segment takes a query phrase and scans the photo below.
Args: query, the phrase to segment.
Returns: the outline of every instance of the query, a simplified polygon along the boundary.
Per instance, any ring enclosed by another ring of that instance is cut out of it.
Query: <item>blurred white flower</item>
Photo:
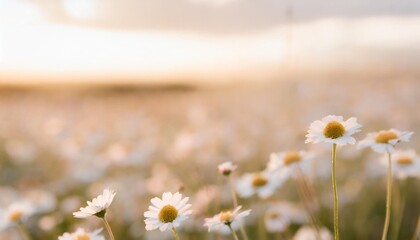
[[[298,166],[307,171],[310,166],[310,162],[313,158],[313,155],[305,151],[288,151],[284,152],[273,153],[270,155],[270,159],[267,165],[268,172],[269,171],[276,171],[283,168],[288,170],[288,172],[294,168],[292,167]]]
[[[37,157],[38,151],[35,145],[23,141],[15,140],[11,140],[6,142],[4,148],[5,146],[6,153],[10,156],[13,161],[19,164],[29,163],[34,161]]]
[[[293,238],[293,240],[317,240],[317,234],[315,229],[311,227],[305,226],[303,226],[297,231]],[[321,228],[319,233],[320,235],[321,240],[331,240],[334,238],[333,237],[329,230],[325,228]]]
[[[182,198],[182,194],[178,192],[174,194],[168,192],[164,192],[161,199],[156,197],[151,200],[152,205],[149,206],[149,211],[144,212],[145,222],[146,226],[145,227],[147,231],[158,229],[163,232],[164,231],[179,227],[182,222],[187,219],[192,212],[192,210],[190,210],[191,204],[187,204],[189,197]]]
[[[38,227],[43,231],[47,232],[52,230],[56,228],[58,224],[62,223],[63,222],[63,218],[62,213],[57,212],[57,213],[44,216],[40,217],[40,218],[38,221]]]
[[[52,193],[47,191],[41,190],[32,190],[25,193],[26,200],[27,199],[32,202],[35,208],[37,213],[43,213],[51,211],[55,208],[57,204],[57,200],[55,195]]]
[[[22,201],[15,202],[10,205],[5,209],[0,209],[0,230],[15,226],[19,224],[23,223],[36,212],[34,207],[32,203],[26,200],[20,200]]]
[[[280,185],[285,181],[286,175],[284,172],[275,173],[266,171],[262,171],[264,172],[250,173],[245,174],[238,180],[237,184],[236,189],[239,195],[244,198],[248,198],[255,194],[264,199],[270,197]]]
[[[277,210],[279,209],[268,209],[265,214],[264,220],[267,231],[272,233],[277,232],[282,232],[286,230],[289,226],[290,222],[289,218],[280,211]]]
[[[229,232],[229,225],[234,230],[238,230],[241,225],[243,221],[243,217],[244,218],[250,214],[251,210],[247,210],[240,212],[239,211],[242,207],[243,206],[239,206],[232,211],[227,211],[221,212],[217,214],[211,218],[206,218],[205,221],[204,226],[207,227],[209,232],[214,230],[216,231]]]
[[[195,215],[202,213],[203,213],[210,207],[212,202],[221,198],[221,194],[219,186],[215,185],[208,185],[202,187],[195,193],[194,200],[193,213],[194,211]]]
[[[287,202],[283,201],[281,202],[271,203],[268,208],[265,214],[265,224],[267,231],[272,232],[282,232],[288,227],[290,223],[302,224],[307,222],[307,216],[304,210],[300,207],[292,202]]]
[[[412,136],[413,132],[408,132],[406,131],[402,132],[395,129],[391,129],[389,130],[385,130],[377,132],[369,133],[363,140],[359,142],[358,147],[360,148],[371,147],[375,152],[380,153],[392,153],[395,151],[394,147],[397,143],[402,141],[404,142],[408,142]]]
[[[76,218],[86,218],[92,216],[96,216],[103,219],[106,214],[107,209],[110,205],[111,204],[116,193],[114,190],[106,189],[103,192],[103,194],[98,196],[98,197],[93,199],[92,202],[88,201],[87,202],[88,206],[83,208],[82,206],[78,212],[74,212],[73,215]]]
[[[392,167],[393,172],[393,176],[394,176],[399,179],[405,179],[409,177],[420,178],[420,159],[415,150],[398,150],[393,153],[391,160],[392,160],[393,168]],[[382,164],[386,167],[388,163],[386,157],[385,156],[382,160]]]
[[[230,175],[237,167],[237,165],[235,165],[230,161],[226,162],[225,162],[219,165],[218,164],[218,169],[220,173],[226,176]]]
[[[362,125],[357,123],[357,118],[353,117],[348,119],[349,120],[344,121],[342,116],[329,115],[329,116],[323,118],[321,121],[319,120],[314,121],[310,126],[305,143],[311,143],[309,142],[317,143],[321,142],[334,143],[338,145],[354,144],[356,141],[352,136],[354,133],[359,132]]]
[[[61,236],[58,237],[58,240],[105,240],[105,238],[101,235],[98,234],[102,231],[102,229],[98,229],[92,232],[88,232],[81,228],[78,228],[75,232],[71,233],[65,233]]]
[[[179,179],[172,171],[168,166],[162,163],[158,163],[154,165],[153,166],[151,172],[151,176],[146,182],[146,187],[148,191],[152,194],[159,194],[167,189],[171,190],[175,190],[179,189],[182,184],[182,183]]]

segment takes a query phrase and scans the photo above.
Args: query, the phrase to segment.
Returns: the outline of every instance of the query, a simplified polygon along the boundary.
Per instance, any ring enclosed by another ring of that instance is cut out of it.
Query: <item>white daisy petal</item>
[[[242,208],[239,205],[235,210],[222,212],[213,216],[212,218],[206,218],[205,221],[204,226],[207,227],[209,232],[215,230],[219,230],[226,226],[227,229],[227,225],[230,225],[234,230],[238,229],[238,223],[242,222],[244,217],[248,216],[252,210],[248,210],[241,212],[238,211]]]
[[[114,197],[116,193],[115,191],[107,189],[105,189],[102,194],[95,198],[91,201],[87,201],[87,207],[81,208],[78,212],[74,212],[73,215],[76,218],[84,218],[95,215],[103,211],[106,211],[112,202]]]
[[[305,143],[319,143],[321,142],[332,143],[340,145],[354,144],[356,140],[350,136],[355,133],[360,131],[361,125],[357,123],[357,119],[353,117],[348,119],[344,122],[342,116],[329,115],[329,116],[324,117],[321,121],[317,120],[311,123],[306,138]]]
[[[149,210],[144,213],[146,227],[145,227],[147,231],[158,229],[161,231],[164,231],[179,227],[181,222],[185,221],[192,212],[191,208],[191,204],[187,204],[189,198],[187,197],[183,198],[181,194],[177,192],[173,194],[169,192],[162,193],[162,198],[154,198],[150,200],[153,205],[149,206]]]
[[[408,142],[414,132],[402,132],[398,130],[394,129],[388,129],[390,130],[385,130],[368,134],[364,140],[360,141],[358,147],[360,148],[371,147],[375,152],[382,153],[394,153],[395,149],[395,145],[400,142]]]

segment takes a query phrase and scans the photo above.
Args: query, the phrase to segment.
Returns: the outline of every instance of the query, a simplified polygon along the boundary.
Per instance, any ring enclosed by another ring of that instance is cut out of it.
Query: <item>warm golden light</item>
[[[127,80],[139,82],[203,82],[219,83],[237,80],[248,80],[257,81],[274,79],[291,72],[312,76],[330,70],[345,70],[351,68],[353,72],[397,71],[403,67],[405,71],[417,71],[414,64],[401,63],[395,59],[394,52],[411,52],[414,45],[420,41],[420,37],[415,30],[420,24],[420,17],[373,17],[353,19],[333,18],[325,18],[320,20],[276,25],[256,31],[230,34],[216,34],[209,32],[175,29],[148,29],[138,28],[128,29],[96,26],[88,23],[94,20],[107,19],[103,12],[103,3],[96,0],[63,0],[58,5],[62,12],[62,17],[68,21],[54,21],[48,17],[51,13],[32,2],[5,1],[9,10],[0,10],[0,83],[24,83],[33,81],[52,82],[68,81],[73,82],[92,80],[103,82],[113,82]],[[218,0],[214,1],[190,0],[189,4],[204,7],[227,7],[236,5],[238,1]],[[373,46],[376,48],[374,56],[365,51]]]

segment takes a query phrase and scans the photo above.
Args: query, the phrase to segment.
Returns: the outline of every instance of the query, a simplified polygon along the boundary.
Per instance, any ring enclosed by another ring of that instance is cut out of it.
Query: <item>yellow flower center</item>
[[[221,222],[228,223],[232,222],[233,218],[233,215],[231,211],[225,211],[227,212],[222,212],[221,211],[220,216],[219,218]]]
[[[14,211],[9,214],[9,218],[10,220],[15,222],[19,221],[22,217],[23,216],[23,212],[18,210],[17,210],[15,211]]]
[[[294,151],[290,151],[286,153],[284,157],[284,164],[287,165],[298,162],[301,160],[301,156],[299,152]]]
[[[172,222],[176,219],[178,215],[178,211],[174,206],[170,205],[165,205],[160,211],[158,215],[159,219],[161,222],[166,223]]]
[[[78,235],[74,237],[74,240],[90,240],[90,238],[88,234],[84,233],[79,235]]]
[[[343,136],[345,132],[345,128],[340,122],[336,121],[331,121],[333,122],[329,122],[325,127],[323,132],[325,137],[335,139]]]
[[[268,218],[271,219],[276,219],[280,217],[280,214],[277,212],[269,212],[268,214]]]
[[[230,175],[232,171],[229,169],[224,169],[222,172],[222,174],[226,176]]]
[[[255,175],[252,181],[252,185],[256,188],[258,188],[264,186],[268,183],[268,180],[262,176],[258,174],[256,175]]]
[[[389,143],[390,140],[397,139],[398,137],[396,133],[392,131],[382,131],[378,133],[375,138],[375,142],[379,143],[383,143],[385,144]]]
[[[396,162],[401,165],[409,165],[413,164],[413,160],[411,158],[407,157],[402,157],[398,159],[397,160]]]

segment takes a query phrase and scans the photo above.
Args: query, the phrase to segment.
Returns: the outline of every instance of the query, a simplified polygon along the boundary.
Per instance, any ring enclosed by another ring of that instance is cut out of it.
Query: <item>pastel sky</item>
[[[420,0],[374,0],[370,1],[296,0],[292,1],[266,0],[32,0],[0,0],[0,83],[30,83],[34,81],[56,82],[61,81],[95,81],[104,82],[117,80],[163,82],[184,80],[194,82],[202,80],[217,82],[238,80],[272,79],[292,69],[312,71],[326,71],[333,68],[371,69],[386,64],[399,70],[414,69],[420,57],[420,30]]]

